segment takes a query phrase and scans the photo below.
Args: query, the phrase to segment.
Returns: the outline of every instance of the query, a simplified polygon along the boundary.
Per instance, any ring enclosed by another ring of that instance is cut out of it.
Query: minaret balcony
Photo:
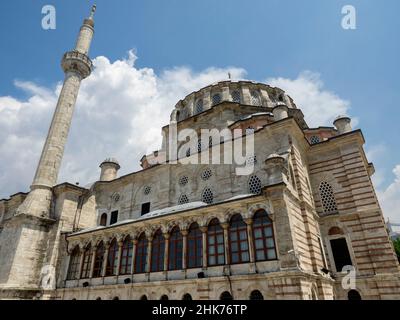
[[[81,75],[83,79],[89,76],[90,75],[93,68],[93,64],[90,58],[86,55],[80,52],[76,51],[71,51],[66,53],[65,53],[62,60],[62,67],[65,73],[66,72],[77,72]]]

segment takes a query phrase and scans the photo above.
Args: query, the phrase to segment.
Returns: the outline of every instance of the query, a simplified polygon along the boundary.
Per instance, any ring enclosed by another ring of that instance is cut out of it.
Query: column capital
[[[251,226],[253,223],[253,219],[251,218],[248,218],[244,219],[244,221],[247,225]]]
[[[229,227],[229,223],[227,222],[223,222],[225,223],[221,223],[221,227],[225,230],[227,230]]]
[[[201,226],[203,227],[199,227],[199,228],[202,233],[206,233],[208,231],[208,227],[206,226]]]
[[[182,236],[187,236],[188,234],[188,230],[182,230],[181,232]]]

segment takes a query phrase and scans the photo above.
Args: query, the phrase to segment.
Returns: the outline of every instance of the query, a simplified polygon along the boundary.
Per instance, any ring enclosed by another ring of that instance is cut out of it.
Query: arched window
[[[248,182],[248,184],[249,192],[253,194],[260,194],[261,192],[262,186],[261,181],[258,177],[254,175],[255,176],[251,176]]]
[[[163,271],[164,269],[164,261],[165,243],[165,239],[160,229],[155,233],[153,240],[152,241],[151,263],[151,272],[156,272]]]
[[[317,136],[314,135],[310,137],[310,143],[312,144],[316,144],[320,142],[320,138]]]
[[[193,300],[191,295],[187,293],[183,295],[182,300],[186,301],[190,301]]]
[[[114,238],[111,243],[109,247],[108,255],[107,260],[106,271],[105,275],[108,276],[116,275],[117,274],[118,256],[118,251],[119,249],[117,240]]]
[[[200,99],[198,101],[197,99],[195,113],[197,114],[203,112],[203,101],[204,100]]]
[[[68,268],[67,278],[68,280],[72,280],[79,279],[79,269],[81,253],[79,247],[80,246],[76,246],[72,252],[70,257],[69,270]]]
[[[194,223],[190,226],[187,238],[187,267],[190,268],[197,268],[202,266],[202,233],[197,223]]]
[[[362,300],[361,296],[358,291],[354,290],[350,290],[348,293],[348,300]]]
[[[211,204],[213,203],[214,199],[213,193],[210,188],[205,188],[203,191],[202,196],[202,200],[204,203]]]
[[[337,207],[332,186],[327,182],[326,181],[322,181],[319,187],[319,191],[323,209],[323,212],[326,214],[334,213],[338,211]]]
[[[107,213],[103,213],[101,216],[100,221],[100,226],[106,226],[107,224],[107,222],[108,218]]]
[[[231,218],[229,230],[229,235],[230,261],[232,264],[249,262],[250,260],[249,255],[249,251],[247,229],[247,225],[243,220],[240,214],[236,214]]]
[[[83,263],[82,265],[81,278],[85,279],[90,277],[91,266],[92,262],[92,255],[91,244],[89,243],[85,249],[84,252]]]
[[[122,247],[121,256],[120,269],[120,273],[121,275],[130,274],[131,272],[132,263],[133,249],[133,243],[130,237],[131,236],[127,236],[124,241]]]
[[[163,301],[169,300],[169,297],[166,295],[162,295],[160,299],[161,300],[165,300]]]
[[[237,90],[236,90],[231,93],[232,101],[236,103],[240,103],[241,101],[241,96],[239,91]]]
[[[170,270],[178,270],[182,269],[183,247],[183,238],[181,233],[179,227],[174,227],[171,233],[169,241],[169,247],[168,268]]]
[[[212,103],[213,105],[217,105],[217,104],[221,103],[222,99],[221,94],[217,93],[213,95],[212,98]]]
[[[138,239],[137,246],[136,244],[135,261],[135,270],[134,272],[138,274],[141,273],[145,273],[146,271],[147,256],[148,246],[148,241],[146,237],[145,233],[142,233]]]
[[[104,257],[105,247],[104,249],[104,244],[102,241],[97,247],[96,249],[95,258],[94,264],[93,277],[101,277],[102,275],[102,270]]]
[[[220,296],[220,300],[224,300],[228,301],[233,300],[233,298],[230,292],[227,291],[223,292]]]
[[[185,194],[183,194],[179,197],[178,204],[182,205],[180,204],[184,204],[189,203],[189,199],[187,195]]]
[[[221,265],[225,264],[224,236],[224,232],[218,220],[219,219],[213,219],[209,224],[208,228],[207,239],[207,245],[208,265],[210,266]]]
[[[250,295],[249,299],[252,300],[264,300],[264,298],[262,294],[259,290],[253,290]]]
[[[140,300],[144,301],[148,300],[147,296],[146,295],[142,295],[140,298]]]
[[[342,238],[331,239],[330,242],[331,249],[335,266],[337,272],[342,272],[344,266],[352,266],[352,262],[350,254],[347,243],[346,238],[342,237]]]
[[[261,104],[261,101],[259,93],[256,91],[254,89],[251,93],[251,105],[258,106],[262,105]]]
[[[203,149],[202,140],[200,139],[198,139],[197,144],[197,149],[198,153],[202,153],[201,152]]]
[[[273,260],[277,259],[276,252],[274,235],[272,222],[268,216],[265,210],[260,210],[255,213],[253,220],[253,232],[256,261]]]

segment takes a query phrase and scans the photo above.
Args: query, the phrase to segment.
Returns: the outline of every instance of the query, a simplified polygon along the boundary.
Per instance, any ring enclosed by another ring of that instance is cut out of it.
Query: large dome
[[[278,105],[284,104],[290,108],[297,108],[293,101],[282,89],[270,86],[266,84],[249,81],[222,81],[205,87],[197,91],[191,93],[177,103],[171,115],[171,120],[175,120],[180,121],[209,109],[216,105],[226,101],[237,103],[243,105],[248,105],[262,107],[274,107]]]

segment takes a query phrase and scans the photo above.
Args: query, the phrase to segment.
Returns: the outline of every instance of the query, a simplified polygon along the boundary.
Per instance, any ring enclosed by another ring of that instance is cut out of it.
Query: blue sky
[[[106,56],[111,62],[126,57],[128,50],[135,49],[138,59],[135,63],[136,69],[151,68],[156,75],[182,66],[199,73],[211,67],[224,69],[232,66],[246,70],[246,78],[265,82],[269,78],[279,78],[294,79],[305,70],[318,73],[325,88],[351,103],[350,115],[356,117],[367,141],[367,149],[379,172],[382,191],[393,183],[395,176],[392,171],[400,162],[400,152],[398,146],[400,112],[397,105],[400,98],[400,83],[398,79],[400,68],[399,18],[400,4],[398,0],[357,0],[335,1],[307,0],[299,1],[287,0],[219,1],[149,0],[143,1],[119,0],[115,1],[97,0],[96,33],[91,52],[91,57]],[[45,88],[54,88],[63,77],[60,65],[61,54],[73,47],[83,17],[88,15],[92,1],[75,0],[63,1],[36,1],[9,0],[0,2],[0,38],[2,42],[0,65],[0,97],[10,96],[21,100],[29,98],[30,92],[15,85],[15,80],[28,81]],[[341,8],[347,4],[354,5],[357,13],[357,30],[344,30],[341,26]],[[57,11],[57,29],[45,31],[41,27],[42,7],[48,4],[54,5]]]

